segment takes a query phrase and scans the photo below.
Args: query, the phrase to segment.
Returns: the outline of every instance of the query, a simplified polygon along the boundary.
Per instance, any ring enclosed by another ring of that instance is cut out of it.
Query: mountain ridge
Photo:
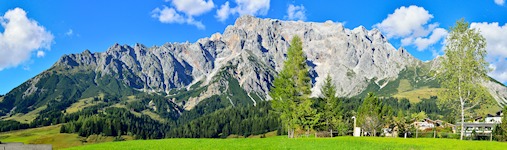
[[[231,105],[242,103],[255,105],[257,101],[269,99],[268,92],[274,78],[281,69],[290,40],[295,34],[303,39],[303,49],[306,54],[313,86],[311,96],[318,96],[325,76],[330,74],[337,88],[337,95],[345,97],[357,96],[369,91],[382,91],[385,87],[400,86],[392,81],[397,81],[402,71],[414,71],[413,79],[404,79],[404,83],[409,82],[413,89],[424,87],[427,81],[429,86],[435,80],[429,72],[439,65],[437,59],[425,63],[414,57],[402,47],[397,49],[388,42],[386,37],[377,29],[367,30],[362,26],[351,29],[344,28],[342,24],[329,21],[322,23],[294,21],[283,21],[275,19],[262,19],[249,16],[242,16],[236,20],[235,25],[230,25],[221,33],[216,33],[208,37],[200,39],[193,43],[166,43],[160,46],[147,47],[138,43],[132,46],[115,44],[103,52],[91,53],[88,49],[79,54],[70,54],[62,56],[52,67],[12,90],[3,98],[5,102],[0,103],[0,116],[16,111],[15,105],[21,104],[31,107],[21,113],[40,107],[39,101],[58,101],[62,99],[78,99],[102,93],[117,95],[132,94],[138,92],[158,93],[164,95],[187,110],[191,110],[201,102],[216,95],[221,96],[224,101],[229,101]],[[507,87],[491,81],[486,81],[487,88],[498,104],[506,105],[507,100]],[[64,84],[77,87],[71,91],[64,93],[53,88],[52,84]],[[234,99],[234,93],[246,94],[247,100]],[[176,96],[173,92],[188,92],[186,96]],[[49,82],[54,75],[61,77],[54,82]],[[237,84],[243,90],[231,89]],[[45,83],[39,83],[43,77]],[[114,88],[123,89],[109,91]]]

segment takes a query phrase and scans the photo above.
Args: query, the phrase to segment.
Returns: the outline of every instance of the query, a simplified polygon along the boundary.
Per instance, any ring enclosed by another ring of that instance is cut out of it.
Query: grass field
[[[100,103],[104,103],[100,101],[93,101],[94,98],[92,97],[89,98],[85,98],[80,100],[75,103],[74,103],[69,107],[67,108],[65,112],[69,114],[72,113],[76,112],[83,109],[83,108],[99,104]]]
[[[38,108],[25,114],[20,113],[10,116],[12,117],[2,118],[5,120],[15,120],[22,123],[29,123],[33,121],[38,115],[41,111],[47,108],[47,106],[42,106]]]
[[[486,149],[490,150],[497,149],[505,149],[507,143],[483,141],[462,141],[451,139],[439,139],[425,138],[413,139],[393,138],[371,137],[362,137],[358,138],[349,136],[332,138],[308,138],[288,139],[282,136],[277,137],[263,138],[248,138],[226,139],[174,139],[152,140],[139,140],[119,142],[112,142],[89,145],[69,148],[70,150],[105,149],[235,149],[233,150],[242,149],[320,149],[394,149],[411,149],[415,150],[422,149]]]
[[[428,99],[432,96],[436,96],[438,92],[442,90],[443,89],[437,88],[420,88],[422,89],[413,90],[409,91],[401,92],[393,96],[393,97],[400,98],[406,98],[412,103],[416,103],[420,101],[422,100],[420,99]]]
[[[491,150],[495,149],[505,149],[507,143],[484,141],[461,141],[453,139],[413,138],[406,139],[400,138],[366,137],[361,137],[357,138],[348,136],[331,138],[306,138],[288,139],[284,136],[278,136],[273,132],[266,134],[267,138],[260,138],[260,136],[252,136],[248,138],[210,139],[172,139],[150,140],[131,140],[131,137],[125,136],[128,141],[116,142],[112,142],[114,137],[106,137],[95,135],[86,138],[80,137],[76,134],[65,134],[59,133],[60,125],[54,126],[0,133],[0,141],[5,142],[21,142],[29,144],[52,144],[54,149],[59,149],[66,148],[72,150],[102,149],[106,150],[119,149],[216,149],[311,149],[411,149],[415,150],[424,149],[483,149]]]
[[[153,119],[163,123],[167,122],[168,121],[157,114],[149,110],[144,110],[140,113],[146,115],[147,115]]]
[[[51,126],[31,129],[21,130],[8,132],[4,132],[0,133],[0,141],[5,142],[22,142],[26,144],[52,144],[53,149],[59,149],[77,146],[90,144],[94,144],[104,142],[110,142],[114,140],[114,137],[106,137],[97,135],[93,135],[87,138],[80,137],[76,134],[59,133],[61,125]],[[124,136],[125,140],[130,140],[133,138],[129,136]]]

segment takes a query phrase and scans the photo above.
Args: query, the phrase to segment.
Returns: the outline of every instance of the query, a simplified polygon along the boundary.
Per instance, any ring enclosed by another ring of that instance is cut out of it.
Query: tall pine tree
[[[280,114],[280,118],[283,125],[287,130],[289,138],[293,138],[295,129],[300,128],[298,129],[304,128],[308,131],[316,125],[319,119],[315,110],[311,107],[313,103],[309,97],[311,93],[311,79],[308,74],[309,69],[306,62],[306,57],[302,49],[302,41],[298,36],[294,36],[291,42],[291,45],[287,52],[287,59],[284,63],[284,67],[275,79],[269,95],[273,99],[272,104],[273,109]]]
[[[321,117],[321,124],[323,125],[323,129],[327,130],[333,133],[333,130],[337,129],[341,129],[340,127],[343,125],[342,118],[341,103],[337,97],[336,96],[336,88],[332,81],[332,78],[328,75],[325,80],[324,84],[320,90],[322,95],[320,105],[319,105],[321,112],[322,116]]]

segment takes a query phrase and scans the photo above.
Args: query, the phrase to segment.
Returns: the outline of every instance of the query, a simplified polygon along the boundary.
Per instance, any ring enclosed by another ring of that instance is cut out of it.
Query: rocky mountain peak
[[[298,35],[303,39],[305,52],[308,58],[308,63],[310,67],[314,86],[313,91],[314,95],[318,95],[320,87],[323,81],[323,77],[329,74],[335,79],[335,85],[342,87],[338,95],[343,96],[351,96],[357,94],[363,90],[371,79],[383,80],[396,78],[398,72],[418,60],[402,50],[396,50],[377,29],[369,31],[364,27],[360,26],[352,30],[344,28],[343,24],[327,21],[323,23],[294,21],[282,21],[274,19],[262,19],[246,15],[237,19],[234,25],[227,27],[223,34],[216,33],[207,38],[200,39],[195,43],[167,43],[160,47],[154,47],[148,48],[141,44],[137,43],[133,47],[116,43],[105,52],[93,57],[85,53],[67,58],[63,61],[75,65],[98,64],[93,70],[108,74],[119,74],[126,71],[133,76],[129,78],[122,77],[124,81],[129,83],[135,80],[141,90],[166,92],[173,88],[182,88],[187,87],[201,80],[208,84],[216,74],[224,67],[231,65],[237,65],[234,71],[234,76],[245,90],[265,94],[269,91],[270,82],[277,71],[281,70],[290,41],[293,36]],[[241,64],[251,64],[245,67]]]

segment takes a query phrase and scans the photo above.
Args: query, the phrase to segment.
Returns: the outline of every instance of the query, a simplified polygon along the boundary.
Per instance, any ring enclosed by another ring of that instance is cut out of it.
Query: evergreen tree
[[[369,132],[373,136],[377,135],[376,134],[377,128],[378,130],[381,125],[381,113],[382,109],[381,107],[382,105],[378,98],[372,93],[368,93],[367,97],[365,98],[363,103],[360,107],[358,111],[358,120],[357,120],[359,124],[363,129],[364,130]]]
[[[280,119],[282,120],[282,124],[287,128],[289,138],[294,138],[294,130],[297,128],[313,128],[315,119],[319,119],[312,107],[313,101],[308,97],[311,93],[311,79],[308,74],[309,69],[306,63],[306,57],[303,52],[302,47],[302,41],[298,36],[294,36],[291,42],[291,45],[287,52],[287,59],[284,63],[284,67],[274,81],[273,86],[269,95],[273,100],[273,109],[280,114]],[[311,114],[302,113],[298,113],[298,111],[305,111]]]
[[[321,124],[323,125],[323,129],[326,130],[330,131],[332,133],[334,129],[335,131],[340,129],[339,133],[343,132],[343,129],[346,129],[346,127],[342,120],[342,117],[343,113],[341,109],[341,102],[336,96],[336,88],[332,81],[332,78],[328,75],[325,80],[324,83],[323,87],[321,89],[322,98],[319,106],[319,110],[322,110],[321,113],[322,114],[321,119]]]

